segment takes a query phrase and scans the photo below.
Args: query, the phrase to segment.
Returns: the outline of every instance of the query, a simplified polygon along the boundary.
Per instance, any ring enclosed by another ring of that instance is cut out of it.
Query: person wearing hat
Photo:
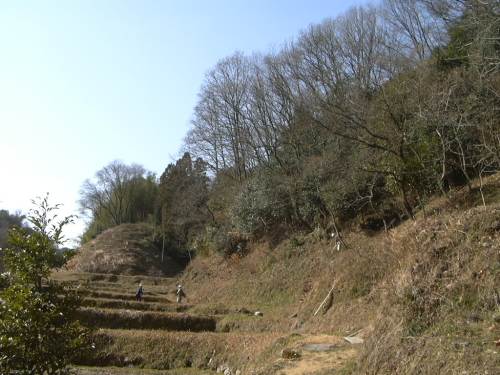
[[[136,293],[136,300],[138,301],[142,301],[142,297],[144,293],[144,288],[143,290],[142,282],[140,282],[138,288],[137,292]]]
[[[182,298],[185,297],[185,293],[184,293],[181,283],[177,284],[176,294],[177,298],[177,303],[181,303],[182,302]]]

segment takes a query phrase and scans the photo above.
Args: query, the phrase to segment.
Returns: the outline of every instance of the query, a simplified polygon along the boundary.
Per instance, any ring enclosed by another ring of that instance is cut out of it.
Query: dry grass
[[[373,335],[367,346],[361,362],[361,372],[369,374],[386,373],[411,374],[417,371],[424,374],[493,373],[500,368],[500,360],[494,343],[500,336],[500,330],[494,317],[500,310],[498,295],[500,280],[500,205],[472,208],[464,212],[455,212],[420,219],[413,225],[400,232],[397,241],[399,252],[407,254],[396,271],[386,279],[385,307],[380,310],[380,317]],[[432,356],[432,361],[421,362],[425,356]]]
[[[111,299],[127,301],[136,301],[135,293],[131,294],[119,292],[105,292],[83,289],[78,292],[83,296],[104,299]],[[169,299],[164,297],[158,296],[150,296],[147,292],[143,299],[144,302],[152,302],[169,304],[173,302]]]
[[[162,370],[140,369],[135,368],[115,367],[79,367],[71,369],[75,375],[123,375],[121,374],[130,375],[208,375],[216,373],[210,370],[203,370],[191,368],[182,368],[170,370]]]
[[[91,307],[105,309],[121,309],[145,311],[172,312],[182,312],[186,311],[191,307],[188,305],[168,304],[141,302],[116,299],[96,298],[84,298],[82,301],[82,305],[85,307]]]
[[[207,316],[199,316],[184,314],[177,314],[157,312],[109,309],[81,308],[78,314],[80,322],[85,325],[91,327],[118,329],[157,329],[177,331],[190,331],[194,332],[207,331],[215,331],[217,322],[215,318]]]
[[[390,259],[380,252],[380,243],[386,243],[385,237],[375,240],[360,233],[352,233],[347,240],[352,245],[349,250],[338,252],[333,250],[333,245],[326,241],[316,241],[308,237],[302,246],[296,246],[289,240],[272,249],[265,244],[259,244],[253,252],[243,259],[233,259],[228,262],[216,257],[196,259],[188,268],[183,280],[186,290],[190,294],[194,312],[204,307],[211,306],[216,310],[218,306],[226,307],[227,314],[220,322],[221,329],[254,332],[268,331],[285,332],[293,331],[314,333],[345,334],[357,329],[364,327],[374,319],[374,309],[364,307],[376,300],[372,291],[384,276]],[[329,311],[316,317],[312,315],[330,289],[335,278],[338,284],[334,291],[333,306]],[[264,316],[260,319],[236,312],[242,309],[253,311],[262,311]]]
[[[182,267],[171,258],[167,256],[163,263],[160,260],[160,250],[153,240],[153,231],[151,227],[145,224],[122,224],[122,225],[106,230],[93,240],[83,245],[76,255],[68,262],[67,269],[71,271],[124,275],[174,276],[182,272]]]
[[[498,350],[494,342],[500,338],[500,205],[500,175],[487,177],[482,193],[474,186],[472,192],[462,189],[452,193],[452,199],[436,198],[417,216],[417,220],[404,222],[388,232],[366,234],[353,226],[343,234],[349,248],[337,252],[327,240],[299,234],[275,246],[264,243],[254,243],[246,258],[198,257],[188,267],[182,278],[192,314],[220,316],[216,329],[229,333],[200,333],[152,331],[100,330],[97,337],[98,349],[93,358],[87,358],[84,363],[97,365],[134,366],[162,369],[177,367],[207,368],[211,357],[218,363],[229,362],[233,367],[263,375],[278,373],[282,369],[276,362],[282,349],[293,345],[301,337],[290,332],[306,335],[318,333],[344,335],[359,331],[367,340],[359,361],[347,360],[339,374],[493,374],[500,366]],[[80,274],[80,276],[61,276],[80,283],[85,279],[87,301],[97,307],[132,308],[137,277],[132,277]],[[143,278],[148,309],[161,309],[162,303],[167,307],[174,279]],[[107,320],[104,326],[132,328],[139,320],[147,326],[147,319],[127,318],[127,313],[102,309],[93,311],[91,323],[99,326],[98,320]],[[336,280],[331,308],[312,316]],[[263,311],[263,317],[252,316],[244,311]],[[325,369],[317,374],[332,373]],[[113,319],[121,322],[113,326]]]
[[[99,273],[77,272],[65,269],[58,269],[53,272],[51,276],[54,280],[75,284],[88,285],[113,286],[136,285],[140,282],[146,287],[166,287],[171,285],[174,279],[167,277],[158,277],[146,275],[136,275],[132,276],[128,275],[120,275],[105,273]]]
[[[184,368],[213,369],[222,364],[226,363],[234,369],[242,369],[247,362],[258,359],[265,348],[271,346],[279,336],[272,334],[221,334],[205,332],[200,333],[155,331],[113,330],[99,330],[95,335],[96,351],[89,357],[80,359],[78,364],[92,366],[116,366],[120,367],[129,366],[143,367],[153,369],[165,369]]]
[[[125,294],[130,293],[134,293],[137,289],[138,285],[104,286],[99,283],[94,283],[84,286],[85,290],[90,291],[100,292],[119,293]],[[147,296],[156,297],[161,297],[165,298],[165,302],[169,301],[170,294],[167,289],[159,288],[147,287],[143,287],[144,292]],[[172,296],[174,295],[172,292]]]
[[[349,248],[340,252],[333,251],[331,243],[306,236],[288,240],[273,248],[265,244],[253,244],[254,250],[246,258],[233,258],[227,261],[216,257],[196,259],[189,267],[184,277],[184,283],[195,302],[202,305],[229,306],[230,313],[221,320],[220,327],[233,331],[318,332],[344,335],[362,329],[365,337],[370,338],[360,362],[344,370],[361,374],[381,374],[494,373],[500,366],[498,351],[494,343],[500,336],[498,323],[500,282],[500,207],[496,204],[500,199],[500,174],[486,178],[483,193],[486,209],[476,185],[470,193],[465,188],[452,193],[452,200],[438,198],[430,204],[425,212],[419,212],[416,221],[406,221],[387,233],[367,235],[353,228],[344,235]],[[331,287],[333,280],[337,280],[331,309],[313,318],[313,313]],[[261,320],[232,312],[242,307],[264,311]]]

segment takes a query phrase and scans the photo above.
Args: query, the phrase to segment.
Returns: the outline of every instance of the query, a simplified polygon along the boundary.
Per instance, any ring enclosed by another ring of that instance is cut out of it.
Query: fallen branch
[[[335,288],[336,280],[335,280],[332,286],[332,287],[328,293],[325,298],[315,312],[313,316],[316,316],[325,303],[326,303],[334,289]]]

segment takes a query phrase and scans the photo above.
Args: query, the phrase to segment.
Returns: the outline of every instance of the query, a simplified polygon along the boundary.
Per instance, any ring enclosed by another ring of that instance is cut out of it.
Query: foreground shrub
[[[23,374],[58,374],[65,373],[66,366],[76,351],[80,350],[85,343],[86,335],[76,320],[74,314],[78,301],[73,295],[59,296],[65,292],[63,288],[54,284],[46,287],[41,291],[19,284],[15,284],[2,293],[2,303],[0,307],[0,373],[5,374],[16,370]]]
[[[67,366],[75,355],[86,348],[86,332],[79,324],[75,316],[79,303],[76,294],[69,291],[62,285],[54,284],[48,277],[57,260],[57,246],[63,242],[62,235],[63,226],[71,221],[71,216],[59,222],[54,221],[56,216],[53,212],[59,206],[51,207],[46,196],[31,213],[29,220],[33,226],[32,230],[14,228],[9,233],[9,248],[5,250],[5,263],[9,273],[9,284],[0,293],[0,374],[62,374],[67,373]]]

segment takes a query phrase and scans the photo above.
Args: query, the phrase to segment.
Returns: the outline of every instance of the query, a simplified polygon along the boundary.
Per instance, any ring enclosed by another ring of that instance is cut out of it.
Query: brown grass
[[[175,276],[182,271],[182,267],[167,255],[162,264],[160,260],[161,251],[153,240],[153,231],[151,227],[145,224],[124,224],[107,230],[91,241],[82,246],[74,257],[66,264],[69,271],[125,275]]]
[[[303,335],[318,334],[345,335],[361,330],[360,335],[367,339],[358,361],[347,360],[340,374],[493,374],[500,364],[495,340],[500,339],[500,205],[500,175],[487,177],[483,190],[487,208],[482,205],[482,197],[476,184],[471,193],[464,189],[450,193],[451,199],[441,197],[430,202],[425,211],[418,212],[416,221],[406,221],[387,232],[366,234],[353,225],[344,235],[348,247],[337,253],[328,240],[305,234],[297,234],[275,246],[264,243],[253,243],[247,256],[226,259],[216,255],[195,258],[181,277],[193,314],[221,315],[216,328],[229,333],[204,333],[110,330],[99,331],[95,358],[85,359],[87,364],[126,366],[131,365],[162,369],[191,366],[206,369],[209,358],[215,357],[219,364],[225,361],[254,374],[278,374],[281,368],[276,363],[282,349],[294,344]],[[134,299],[131,291],[138,279],[118,277],[115,281],[87,274],[86,279],[90,279],[86,295],[95,301],[96,306],[123,307],[129,302],[113,302],[105,300]],[[169,291],[176,279],[152,279],[146,282],[151,293],[146,299],[153,306],[169,298]],[[98,325],[99,319],[109,320],[109,326],[116,318],[128,328],[126,313],[102,310],[106,313],[93,312],[91,323]],[[313,317],[314,312],[335,282],[331,308]],[[255,317],[245,312],[263,311],[263,317]],[[132,328],[140,319],[130,318]],[[329,370],[324,369],[319,373],[327,374]]]
[[[82,296],[86,296],[94,298],[114,299],[118,300],[129,301],[136,301],[135,293],[131,293],[111,292],[105,292],[97,291],[90,289],[83,289],[78,291]],[[147,294],[143,297],[143,301],[148,302],[152,302],[168,304],[172,303],[171,300],[164,297],[158,296],[151,296]]]
[[[141,302],[116,299],[94,298],[84,298],[82,301],[82,305],[85,307],[90,307],[112,309],[123,309],[145,311],[174,312],[183,312],[189,309],[191,307],[189,305],[181,304],[183,305],[173,304],[149,303],[144,301]]]
[[[77,272],[65,269],[58,269],[52,273],[51,277],[56,280],[77,284],[100,285],[106,285],[110,286],[117,285],[137,285],[140,281],[144,286],[151,287],[156,287],[169,286],[173,282],[172,278],[166,277],[158,277],[147,275],[136,275],[132,276],[128,275],[120,275],[104,273]]]
[[[344,334],[363,327],[374,319],[374,310],[365,306],[377,300],[371,291],[384,276],[390,256],[380,253],[380,242],[385,243],[385,238],[376,241],[359,233],[353,233],[347,238],[352,247],[348,251],[336,252],[328,241],[315,241],[309,238],[302,247],[296,247],[287,240],[272,250],[265,244],[260,244],[245,258],[226,261],[217,257],[197,259],[189,266],[183,282],[194,306],[193,311],[209,306],[224,306],[231,312],[221,320],[220,325],[228,330],[238,330],[252,332],[268,331],[285,332],[292,331],[317,333]],[[334,290],[333,307],[325,314],[313,317],[314,312],[326,295],[336,278],[338,287]],[[237,313],[242,308],[252,311],[261,310],[265,316],[259,318]]]
[[[234,369],[243,368],[246,363],[259,357],[262,353],[264,348],[268,347],[279,337],[272,334],[221,334],[205,332],[201,333],[156,331],[112,330],[99,330],[95,335],[96,350],[92,355],[79,360],[79,365],[98,366],[114,366],[123,367],[132,365],[154,369],[168,369],[188,367],[202,369],[213,369],[222,364],[226,363]]]
[[[175,314],[145,311],[106,309],[83,308],[78,312],[79,320],[86,326],[93,327],[119,329],[157,329],[179,331],[190,331],[194,332],[207,331],[215,331],[217,322],[215,318],[206,316],[199,316],[184,314]]]
[[[324,333],[345,335],[363,329],[361,334],[369,339],[360,362],[350,368],[360,374],[381,374],[494,373],[500,364],[494,342],[500,338],[500,330],[495,318],[499,316],[500,270],[500,207],[494,203],[500,201],[500,174],[486,179],[483,189],[486,209],[476,185],[470,193],[466,188],[451,193],[452,199],[439,198],[430,203],[426,211],[417,213],[417,220],[404,222],[388,232],[367,235],[355,228],[344,234],[349,248],[337,253],[329,242],[307,236],[286,240],[276,247],[253,243],[253,250],[247,257],[225,260],[216,256],[196,259],[188,268],[183,281],[195,304],[231,306],[231,311],[241,307],[263,311],[265,317],[258,319],[231,312],[218,323],[227,330]],[[331,309],[314,317],[313,313],[331,287],[333,280],[337,281]]]
[[[424,374],[493,373],[500,367],[500,361],[494,343],[500,336],[500,330],[493,318],[500,308],[497,296],[500,280],[500,205],[490,205],[485,208],[479,207],[460,212],[420,219],[413,225],[400,233],[397,241],[399,252],[407,254],[399,268],[385,280],[386,290],[384,297],[385,305],[379,311],[380,317],[372,337],[367,346],[361,361],[361,372],[368,374],[388,373],[411,374],[417,371]],[[425,356],[429,356],[433,360],[421,362]]]
[[[71,369],[75,375],[123,375],[121,374],[130,375],[208,375],[216,373],[210,370],[203,370],[191,368],[183,368],[168,370],[162,370],[140,369],[133,368],[115,367],[79,367]]]

